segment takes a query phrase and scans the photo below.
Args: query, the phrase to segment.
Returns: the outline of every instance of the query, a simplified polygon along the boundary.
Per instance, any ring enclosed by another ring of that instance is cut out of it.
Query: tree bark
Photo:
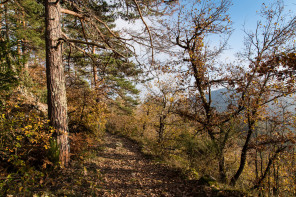
[[[95,90],[97,87],[97,79],[98,81],[97,68],[95,62],[93,62],[93,85]],[[93,52],[92,52],[94,56],[95,54],[95,46],[93,46]]]
[[[218,164],[219,168],[219,178],[220,182],[225,183],[226,183],[227,178],[226,174],[225,165],[224,159],[225,161],[223,150],[224,149],[220,150],[222,152],[219,155],[219,160]]]
[[[27,43],[27,40],[24,40],[23,38],[22,43],[23,41],[22,46],[22,52],[24,63],[23,67],[25,72],[26,72],[30,71],[28,70],[29,68],[29,63],[27,59],[24,57],[26,56],[28,52],[26,48],[26,44],[24,43]],[[22,16],[23,14],[23,20],[22,22],[24,30],[26,30],[27,23],[26,22],[25,18],[25,14],[23,11]],[[33,59],[36,60],[36,57]]]
[[[56,131],[57,135],[57,142],[59,146],[60,152],[60,162],[62,167],[67,167],[70,159],[69,154],[70,150],[68,138],[67,106],[66,93],[65,82],[64,69],[62,59],[62,43],[59,42],[59,38],[61,38],[62,34],[60,21],[61,11],[59,1],[55,0],[45,0],[46,24],[46,72],[47,78],[48,100],[48,116],[51,124]]]
[[[255,122],[253,120],[248,127],[249,127],[247,137],[244,145],[241,152],[241,158],[239,168],[236,173],[232,178],[230,184],[234,187],[238,179],[242,173],[244,169],[247,159],[248,146],[251,139],[251,135],[253,134],[253,128],[252,128]]]
[[[159,123],[158,138],[158,143],[159,143],[163,142],[163,138],[165,126],[165,123],[164,122],[166,118],[166,116],[161,115],[159,119]]]

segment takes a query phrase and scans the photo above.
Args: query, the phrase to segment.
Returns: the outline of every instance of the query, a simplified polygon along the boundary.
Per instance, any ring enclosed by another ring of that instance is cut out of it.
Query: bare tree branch
[[[73,11],[67,9],[61,8],[61,12],[65,14],[69,14],[80,18],[84,18],[84,16],[83,15]]]
[[[107,49],[105,46],[97,44],[97,43],[92,42],[88,42],[80,40],[70,39],[66,36],[67,35],[63,33],[62,35],[66,38],[65,39],[61,38],[59,39],[62,40],[63,40],[67,42],[76,43],[84,44],[89,45],[95,46],[102,49]]]
[[[154,62],[154,52],[153,41],[151,32],[149,27],[145,21],[142,14],[141,10],[138,3],[137,4],[137,0],[133,0],[136,5],[138,11],[141,19],[145,26],[149,34],[151,48],[152,52],[152,57],[151,55],[152,61],[152,65]]]

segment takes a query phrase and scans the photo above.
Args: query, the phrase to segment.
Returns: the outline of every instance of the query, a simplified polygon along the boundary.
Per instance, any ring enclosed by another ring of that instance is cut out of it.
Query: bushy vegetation
[[[157,118],[153,118],[157,112],[157,108],[153,107],[149,113],[150,117],[146,118],[148,112],[142,109],[147,107],[147,103],[138,106],[135,110],[133,114],[119,115],[110,115],[106,126],[108,132],[110,132],[125,136],[133,140],[139,144],[143,153],[149,155],[157,162],[163,162],[175,168],[181,169],[186,177],[190,179],[199,179],[203,180],[206,177],[212,177],[212,186],[219,190],[235,189],[218,181],[219,175],[219,170],[217,154],[215,145],[210,138],[207,133],[202,132],[196,133],[194,122],[189,121],[185,121],[177,125],[166,125],[163,140],[159,140]],[[293,184],[295,180],[293,163],[295,162],[295,154],[293,144],[283,151],[281,151],[273,161],[268,172],[265,171],[271,161],[275,146],[265,141],[268,137],[264,133],[265,131],[261,130],[261,136],[256,139],[258,144],[260,144],[259,139],[263,140],[261,145],[250,147],[250,154],[244,171],[237,184],[237,189],[242,189],[247,190],[255,195],[266,195],[267,193],[274,195],[282,193],[288,196],[293,196],[295,192]],[[233,127],[234,131],[230,135],[231,139],[225,150],[225,167],[227,171],[227,177],[231,177],[235,172],[239,165],[240,153],[240,147],[243,142],[240,135],[236,135],[244,126],[237,125],[239,121]],[[257,178],[266,172],[266,177],[262,181],[259,187],[254,190],[250,190],[256,183]],[[180,118],[175,115],[173,119],[177,122]],[[263,145],[265,143],[270,145]]]
[[[56,133],[52,127],[50,127],[43,104],[38,101],[43,95],[28,93],[31,90],[40,87],[40,83],[33,82],[28,86],[18,86],[18,88],[11,83],[6,85],[13,87],[8,90],[2,89],[1,95],[0,140],[1,161],[0,170],[1,174],[0,187],[0,195],[14,194],[17,195],[29,195],[55,192],[49,189],[55,185],[60,185],[60,193],[77,194],[77,190],[73,193],[71,186],[73,180],[78,180],[83,181],[76,187],[85,187],[86,182],[94,184],[97,180],[89,180],[90,177],[83,177],[83,168],[87,168],[89,164],[84,162],[90,157],[89,152],[100,148],[100,140],[102,139],[106,117],[106,107],[93,99],[93,94],[88,89],[88,95],[84,95],[84,99],[81,104],[75,103],[71,104],[71,97],[76,101],[81,101],[78,97],[78,94],[69,94],[70,110],[72,105],[79,112],[69,114],[70,123],[71,155],[73,165],[69,170],[75,171],[75,173],[71,172],[66,176],[62,169],[59,168],[59,148],[55,137]],[[86,91],[82,88],[77,88],[75,92]],[[37,71],[32,68],[32,73],[27,73],[33,75]],[[86,116],[81,118],[81,114]],[[88,105],[83,104],[85,101]],[[66,182],[68,184],[62,185]]]
[[[1,194],[4,195],[11,193],[22,193],[27,191],[34,187],[36,183],[40,181],[44,176],[43,170],[54,166],[49,157],[49,151],[52,147],[50,145],[50,140],[52,137],[52,131],[49,127],[47,119],[41,116],[33,109],[29,108],[33,106],[19,106],[20,102],[11,102],[2,107],[0,123],[1,131],[1,178],[7,177],[1,181]]]

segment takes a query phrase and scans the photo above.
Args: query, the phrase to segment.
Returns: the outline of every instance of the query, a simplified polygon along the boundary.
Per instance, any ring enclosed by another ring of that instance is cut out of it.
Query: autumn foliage
[[[295,158],[296,126],[295,103],[296,85],[296,18],[294,13],[285,11],[284,1],[266,2],[258,12],[258,20],[253,30],[244,29],[245,38],[242,49],[232,61],[223,53],[229,48],[228,41],[233,31],[230,13],[232,0],[140,1],[136,0],[102,1],[59,0],[54,5],[52,0],[46,2],[31,0],[0,0],[0,195],[17,194],[32,195],[39,191],[61,189],[57,195],[94,195],[98,194],[101,175],[100,170],[92,160],[103,147],[104,133],[108,132],[130,138],[145,155],[157,163],[164,163],[183,172],[183,177],[199,185],[205,185],[215,190],[245,190],[256,196],[296,196]],[[142,29],[132,30],[115,30],[115,21],[119,19],[143,23]],[[55,7],[61,12],[47,18],[47,32],[42,18],[49,12],[45,5]],[[44,36],[47,40],[47,58],[60,57],[46,62],[44,52],[46,48]],[[50,28],[50,18],[60,19],[56,21],[56,28]],[[58,74],[50,70],[60,67]],[[57,35],[51,33],[52,29],[59,30]],[[50,111],[45,104],[50,101]],[[73,192],[74,185],[79,187]],[[93,174],[89,175],[88,168]]]

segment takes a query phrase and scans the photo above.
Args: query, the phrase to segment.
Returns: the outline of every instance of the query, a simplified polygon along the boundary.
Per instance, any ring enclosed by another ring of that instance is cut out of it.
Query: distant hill
[[[226,110],[228,105],[229,105],[229,95],[230,95],[227,89],[226,88],[222,88],[222,89],[215,90],[211,92],[212,104],[219,112],[225,111]],[[207,94],[207,99],[209,98]]]
[[[214,91],[212,91],[211,95],[212,99],[212,103],[215,108],[220,112],[225,111],[230,103],[230,98],[229,96],[230,94],[226,88],[222,88]],[[278,104],[279,104],[284,107],[279,107],[273,102],[269,103],[268,105],[268,109],[271,113],[275,113],[283,110],[288,111],[294,113],[296,112],[296,94],[293,94],[292,97],[289,96],[278,99]],[[208,95],[207,98],[208,100]]]

